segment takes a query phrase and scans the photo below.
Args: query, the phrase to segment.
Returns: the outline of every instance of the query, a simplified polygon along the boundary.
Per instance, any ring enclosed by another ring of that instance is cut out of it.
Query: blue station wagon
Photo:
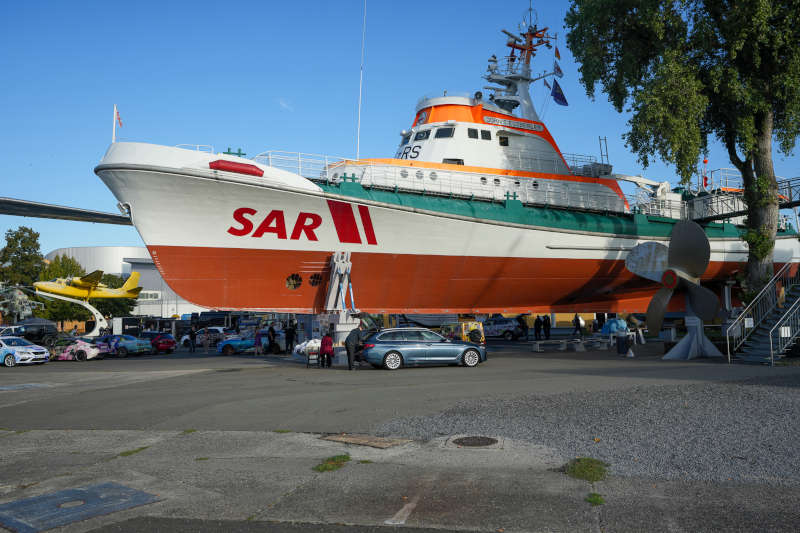
[[[382,330],[369,336],[364,344],[363,358],[374,366],[394,370],[404,366],[427,365],[452,365],[459,364],[469,367],[474,367],[488,358],[485,345],[457,340],[448,339],[432,331],[422,328],[399,328]]]

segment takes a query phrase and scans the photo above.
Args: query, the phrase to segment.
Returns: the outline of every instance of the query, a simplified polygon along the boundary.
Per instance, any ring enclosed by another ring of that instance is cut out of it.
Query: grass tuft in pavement
[[[319,472],[324,472],[337,470],[343,466],[351,459],[349,454],[344,454],[331,457],[324,459],[322,463],[313,467],[313,470]]]
[[[145,446],[130,450],[124,451],[119,454],[119,457],[127,457],[135,454],[145,450],[149,448],[149,446]]]
[[[198,430],[191,428],[193,429],[187,429],[183,430],[181,434],[183,435],[187,435],[195,432]]]
[[[585,499],[585,501],[589,503],[593,506],[603,505],[605,503],[604,499],[601,494],[595,493],[589,493]]]
[[[364,460],[359,460],[358,462],[361,464],[372,464],[373,462],[373,461],[366,459]]]
[[[608,464],[597,459],[586,457],[579,457],[572,460],[564,466],[564,470],[567,475],[574,478],[585,480],[589,482],[601,481],[606,478]]]

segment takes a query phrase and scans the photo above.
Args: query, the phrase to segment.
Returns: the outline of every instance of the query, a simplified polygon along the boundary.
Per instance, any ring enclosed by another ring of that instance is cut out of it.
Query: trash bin
[[[617,349],[617,354],[624,357],[627,353],[629,348],[628,343],[628,337],[627,332],[623,330],[619,330],[616,335]]]

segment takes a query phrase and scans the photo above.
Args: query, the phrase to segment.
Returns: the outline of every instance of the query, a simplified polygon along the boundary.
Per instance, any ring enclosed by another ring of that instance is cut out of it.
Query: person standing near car
[[[543,319],[543,324],[544,336],[546,340],[549,340],[550,338],[551,322],[550,315],[545,315]]]
[[[540,315],[537,315],[534,324],[534,330],[535,340],[541,340],[542,336],[543,321]]]
[[[329,329],[321,339],[319,355],[319,363],[321,368],[331,368],[333,356],[334,358],[333,339]]]
[[[194,326],[192,326],[190,330],[188,335],[189,337],[189,343],[190,353],[195,353],[196,349],[196,338],[197,334],[196,330]]]
[[[260,328],[257,328],[255,333],[254,340],[254,355],[259,356],[257,355],[262,355],[263,351],[262,338],[262,333]]]
[[[363,329],[363,324],[359,323],[358,327],[352,330],[345,339],[345,345],[348,361],[348,369],[352,371],[355,369],[354,365],[357,347],[362,341],[361,333]]]
[[[71,336],[77,336],[78,330],[77,324],[76,326],[75,324],[70,333]]]
[[[203,341],[204,349],[205,353],[209,353],[209,349],[211,345],[212,340],[212,336],[211,331],[207,326],[204,331]]]
[[[271,324],[268,329],[267,338],[268,336],[268,345],[266,353],[271,354],[275,353],[276,336],[276,332],[273,326]]]
[[[290,321],[285,331],[286,350],[287,354],[291,354],[293,351],[295,342],[296,330],[295,326],[293,321]]]

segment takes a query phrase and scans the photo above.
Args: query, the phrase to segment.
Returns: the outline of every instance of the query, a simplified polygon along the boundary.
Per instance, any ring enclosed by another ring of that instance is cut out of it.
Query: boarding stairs
[[[800,337],[800,264],[792,261],[786,263],[765,286],[751,302],[727,328],[727,349],[729,362],[739,362],[774,365],[775,361],[781,359]]]

